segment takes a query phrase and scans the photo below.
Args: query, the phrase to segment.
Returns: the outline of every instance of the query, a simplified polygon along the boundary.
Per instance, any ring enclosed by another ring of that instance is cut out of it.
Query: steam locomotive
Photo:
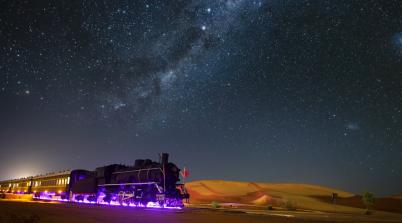
[[[173,163],[169,162],[169,154],[161,153],[159,162],[152,161],[149,159],[140,159],[136,160],[134,166],[129,166],[118,164],[114,164],[97,168],[93,171],[81,170],[80,169],[13,180],[0,181],[0,193],[27,194],[32,194],[35,199],[71,201],[90,203],[112,204],[116,205],[133,206],[183,207],[183,199],[189,199],[189,195],[186,190],[183,184],[178,183],[180,180],[180,169]]]

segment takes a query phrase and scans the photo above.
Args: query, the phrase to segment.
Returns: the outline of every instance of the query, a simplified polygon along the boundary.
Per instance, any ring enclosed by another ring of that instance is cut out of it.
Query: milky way
[[[401,187],[402,129],[401,119],[402,77],[402,7],[399,1],[286,1],[238,0],[113,1],[3,1],[0,10],[0,100],[1,104],[0,117],[0,178],[5,178],[73,168],[90,168],[115,162],[130,164],[138,157],[154,158],[159,151],[169,152],[177,165],[190,167],[191,179],[220,179],[316,183],[358,192],[369,190],[383,194],[398,193]]]
[[[100,39],[107,39],[111,43],[118,42],[113,45],[113,50],[121,63],[115,68],[119,69],[118,73],[124,73],[124,87],[118,86],[118,90],[109,92],[105,95],[101,93],[98,99],[101,104],[100,111],[105,117],[112,118],[117,110],[124,110],[121,115],[135,117],[128,125],[139,125],[144,129],[164,122],[172,116],[176,116],[176,112],[169,109],[177,110],[177,104],[185,101],[189,103],[194,102],[197,92],[189,92],[187,83],[196,86],[201,82],[209,81],[214,78],[214,68],[225,55],[219,51],[228,37],[228,32],[241,32],[244,28],[239,17],[244,16],[252,20],[254,11],[262,6],[262,2],[258,1],[251,3],[244,1],[205,1],[197,2],[178,3],[171,7],[181,7],[173,12],[174,19],[167,17],[166,24],[162,23],[153,24],[153,18],[151,17],[147,28],[138,41],[133,41],[132,35],[137,32],[136,27],[132,27],[132,16],[128,8],[118,8],[111,18],[115,22],[106,26],[110,32],[102,33]],[[93,31],[100,28],[95,19],[89,23],[96,23],[89,25]],[[183,104],[180,112],[185,112],[189,109]],[[92,5],[85,5],[85,8],[93,9]],[[150,8],[145,4],[145,12]],[[169,8],[162,8],[161,11],[169,10]],[[104,88],[99,90],[104,93]]]

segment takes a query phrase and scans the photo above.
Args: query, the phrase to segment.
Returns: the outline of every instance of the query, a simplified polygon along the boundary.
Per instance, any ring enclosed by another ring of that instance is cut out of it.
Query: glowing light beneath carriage
[[[91,204],[98,205],[119,206],[126,207],[131,207],[150,208],[171,209],[182,209],[182,207],[176,206],[170,207],[172,206],[167,206],[165,203],[162,207],[158,202],[149,202],[145,205],[141,204],[127,203],[123,203],[121,204],[117,201],[110,201],[110,203],[102,201],[98,202],[92,201],[88,201],[87,199],[81,200],[76,200],[74,199],[71,201],[67,199],[62,199],[59,197],[55,198],[54,194],[44,193],[45,194],[41,194],[38,198],[37,196],[36,199],[50,201],[66,202],[79,203]]]

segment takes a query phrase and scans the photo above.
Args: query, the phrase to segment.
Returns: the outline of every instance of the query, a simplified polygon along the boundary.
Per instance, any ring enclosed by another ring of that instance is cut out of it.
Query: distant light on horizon
[[[2,173],[0,176],[0,180],[16,179],[29,177],[34,176],[45,173],[49,168],[53,168],[53,166],[48,166],[51,164],[47,160],[36,154],[15,154],[15,155],[7,157],[5,162],[6,167],[1,169]]]
[[[3,177],[6,179],[16,179],[25,178],[37,175],[39,174],[35,172],[37,171],[32,171],[26,170],[30,168],[27,168],[22,170],[18,170],[18,168],[17,168],[14,173],[9,174],[8,177]]]

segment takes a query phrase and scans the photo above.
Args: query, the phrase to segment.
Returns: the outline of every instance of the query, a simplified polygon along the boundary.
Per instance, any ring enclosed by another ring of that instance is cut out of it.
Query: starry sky
[[[402,193],[402,3],[398,0],[341,0],[337,1],[313,0],[149,0],[140,1],[120,0],[23,1],[1,0],[0,13],[0,179],[19,177],[59,170],[82,168],[92,169],[98,166],[113,163],[133,164],[136,158],[157,158],[157,152],[171,153],[171,160],[181,167],[186,166],[191,171],[189,180],[208,179],[242,180],[247,181],[312,183],[338,188],[357,193],[368,190],[380,195]]]

